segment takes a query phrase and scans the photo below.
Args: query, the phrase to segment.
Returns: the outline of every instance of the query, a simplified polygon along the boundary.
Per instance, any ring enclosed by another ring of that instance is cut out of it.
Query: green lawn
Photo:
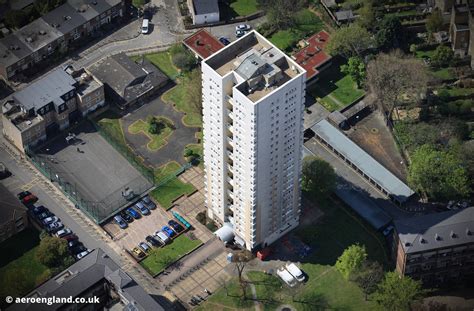
[[[155,183],[157,184],[165,178],[171,175],[172,174],[176,174],[176,173],[180,168],[181,167],[178,163],[173,161],[174,162],[169,162],[165,164],[154,170],[155,179]]]
[[[150,193],[150,194],[163,208],[167,210],[171,207],[174,200],[183,195],[188,195],[196,191],[196,188],[191,184],[183,182],[177,178],[174,178],[164,184],[159,186]]]
[[[316,98],[324,107],[330,111],[339,110],[350,104],[362,96],[366,92],[362,89],[358,89],[354,80],[348,75],[344,75],[340,70],[340,66],[343,65],[343,60],[339,59],[334,59],[332,66],[322,72],[319,76],[319,80],[308,89],[309,94]]]
[[[307,9],[304,9],[296,14],[295,24],[297,24],[292,28],[278,31],[268,39],[279,48],[287,52],[291,51],[298,41],[323,29],[324,24],[314,13]]]
[[[438,93],[444,90],[445,92],[446,90],[449,94],[449,96],[454,97],[469,96],[473,94],[474,94],[474,88],[469,88],[451,87],[453,88],[447,87],[443,87],[445,88],[437,89]]]
[[[232,279],[226,283],[227,291],[223,286],[211,296],[208,300],[195,309],[197,311],[219,311],[242,310],[255,310],[254,306],[254,302],[248,299],[246,300],[239,298],[242,296],[242,292],[237,280],[238,279]],[[247,297],[251,295],[250,289],[249,288]]]
[[[149,255],[142,261],[140,263],[150,274],[154,275],[160,272],[173,262],[178,260],[189,252],[197,247],[203,243],[199,240],[192,240],[183,234],[173,240],[172,243],[161,248],[153,248]]]
[[[455,79],[456,77],[452,68],[441,68],[439,69],[430,69],[431,72],[434,77],[443,80],[448,80]]]
[[[120,120],[121,116],[112,110],[110,109],[100,115],[96,119],[96,121],[102,128],[106,133],[109,136],[118,143],[122,143],[124,147],[128,147],[127,146],[122,128]]]
[[[230,3],[230,8],[231,6],[232,10],[236,12],[237,16],[246,16],[254,13],[258,11],[257,2],[256,0],[235,0]]]
[[[179,74],[179,70],[176,68],[172,62],[170,54],[168,51],[166,51],[148,54],[147,54],[143,56],[157,67],[171,79],[176,79]],[[141,58],[141,56],[132,56],[131,59],[135,61]]]
[[[133,134],[137,134],[141,133],[147,136],[150,140],[148,144],[147,143],[147,148],[152,151],[156,151],[168,143],[166,139],[172,134],[173,130],[170,126],[166,125],[160,132],[159,134],[152,134],[149,130],[150,124],[140,119],[133,123],[129,126],[128,131]],[[173,123],[170,119],[160,116],[155,117],[159,120],[165,120],[167,124],[173,125]]]
[[[49,278],[51,274],[50,270],[36,260],[36,251],[39,244],[39,233],[31,229],[27,229],[12,237],[0,244],[1,259],[0,278],[0,297],[4,297],[8,295],[15,297],[19,297],[25,295],[38,285]],[[9,270],[21,274],[21,276],[7,276]],[[17,278],[21,278],[22,282],[16,282]],[[0,305],[3,308],[3,299]]]
[[[191,127],[202,127],[202,117],[200,112],[197,112],[195,108],[191,106],[189,102],[185,100],[186,86],[186,79],[180,79],[179,83],[175,87],[163,94],[162,99],[166,102],[171,102],[177,110],[178,110],[186,114],[185,115],[182,120],[185,125]]]

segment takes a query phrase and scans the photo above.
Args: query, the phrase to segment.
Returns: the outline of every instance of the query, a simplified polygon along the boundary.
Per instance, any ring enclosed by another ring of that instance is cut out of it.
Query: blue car
[[[116,215],[115,217],[114,215],[114,219],[117,224],[118,224],[121,229],[124,229],[128,227],[128,225],[120,215]]]
[[[132,216],[133,218],[137,219],[141,218],[141,216],[136,210],[131,207],[130,207],[126,209],[126,212]]]
[[[172,229],[167,226],[163,226],[162,229],[163,232],[170,237],[172,237],[176,234]]]
[[[140,201],[135,204],[135,208],[137,208],[140,212],[142,215],[146,215],[150,214],[150,210],[146,207],[142,201]]]

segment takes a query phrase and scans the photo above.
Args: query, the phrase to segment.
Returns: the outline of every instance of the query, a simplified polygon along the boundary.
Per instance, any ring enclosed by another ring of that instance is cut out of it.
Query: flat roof
[[[310,39],[305,40],[308,45],[304,48],[292,55],[292,58],[301,66],[307,71],[306,76],[308,80],[316,76],[319,72],[317,68],[326,63],[333,58],[324,52],[324,48],[327,44],[329,39],[329,35],[326,31],[322,30],[309,38]]]
[[[411,253],[422,252],[442,248],[447,248],[469,243],[474,243],[474,207],[470,207],[465,209],[431,214],[394,221],[397,234],[406,253]]]
[[[323,139],[343,156],[355,165],[365,174],[373,180],[399,202],[403,203],[411,196],[415,193],[404,183],[361,148],[326,120],[322,120],[316,124],[311,128],[315,133],[317,135]]]
[[[183,42],[185,45],[202,59],[206,59],[207,58],[224,47],[224,45],[216,38],[204,29],[202,29],[183,40]]]

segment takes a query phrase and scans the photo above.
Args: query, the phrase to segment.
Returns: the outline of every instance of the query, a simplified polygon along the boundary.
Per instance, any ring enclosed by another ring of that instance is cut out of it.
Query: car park
[[[235,29],[237,30],[235,31],[249,31],[251,28],[251,26],[247,24],[240,24],[238,25],[237,25]]]
[[[145,256],[146,255],[139,247],[135,247],[132,251],[134,255],[138,257],[139,258],[141,258]]]
[[[151,199],[148,195],[142,198],[143,205],[144,204],[148,209],[152,210],[156,209],[156,205]]]
[[[20,201],[21,200],[27,196],[31,195],[31,192],[27,191],[23,191],[19,193],[18,192],[17,197]]]
[[[88,250],[86,250],[76,255],[76,257],[79,261],[81,259],[90,253],[90,251]]]
[[[135,204],[135,208],[139,210],[139,212],[143,215],[148,215],[150,214],[150,210],[145,206],[143,202],[140,201]]]
[[[172,237],[177,234],[172,230],[172,229],[167,226],[163,226],[162,229],[163,232],[170,237]]]
[[[64,228],[66,229],[62,229],[56,232],[55,235],[56,236],[60,238],[68,235],[72,233],[72,231],[68,228]]]
[[[159,247],[163,245],[158,239],[150,235],[149,234],[146,238],[146,241],[150,244],[155,247]]]
[[[184,229],[180,224],[173,220],[169,220],[168,223],[168,224],[174,231],[178,233],[184,230]]]
[[[156,237],[165,244],[169,243],[170,239],[166,234],[161,231],[157,231],[155,234]]]
[[[22,198],[22,200],[21,200],[23,204],[27,205],[29,204],[33,204],[38,201],[38,199],[35,195],[31,194],[28,195]]]
[[[227,45],[231,43],[231,42],[228,38],[222,37],[220,37],[219,40],[222,44]]]
[[[43,223],[44,225],[48,225],[52,223],[58,222],[59,220],[59,218],[55,216],[50,216],[52,217],[48,217],[44,219],[43,218]]]
[[[124,229],[128,227],[128,225],[120,215],[116,215],[115,217],[114,215],[114,219],[118,226],[122,229]]]
[[[144,242],[141,242],[140,241],[139,246],[144,252],[148,252],[152,249],[151,248],[148,244]]]
[[[124,211],[123,210],[120,214],[120,215],[127,223],[131,223],[134,219],[131,215]]]
[[[64,226],[60,221],[49,224],[46,228],[46,230],[51,233],[54,233],[63,228],[64,228]]]
[[[130,207],[126,209],[126,212],[135,219],[137,219],[141,218],[140,212],[139,214],[134,208]]]
[[[382,231],[384,232],[382,232],[384,236],[389,236],[389,234],[393,231],[394,227],[391,225],[387,227]]]

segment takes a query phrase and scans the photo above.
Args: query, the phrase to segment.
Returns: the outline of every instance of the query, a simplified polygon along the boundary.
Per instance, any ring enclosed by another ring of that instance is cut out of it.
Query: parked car
[[[60,238],[68,235],[72,233],[72,232],[69,228],[65,228],[61,230],[60,230],[55,233],[55,236],[60,237]]]
[[[18,192],[17,197],[20,201],[21,200],[27,196],[31,195],[31,192],[27,191],[23,191],[19,193]]]
[[[131,223],[134,219],[131,215],[124,211],[123,210],[120,214],[120,215],[127,223]]]
[[[120,215],[116,215],[115,217],[114,215],[114,219],[115,221],[121,229],[124,229],[128,227],[128,225]]]
[[[36,218],[41,221],[47,218],[54,216],[54,214],[52,214],[52,213],[48,211],[43,211],[45,212],[36,215]]]
[[[68,241],[69,242],[73,241],[77,241],[78,239],[77,235],[73,234],[68,235],[63,237],[62,238]]]
[[[382,232],[384,236],[388,236],[392,231],[395,228],[391,225],[387,227],[382,231],[384,232]]]
[[[82,244],[79,240],[72,240],[68,242],[68,248],[71,249],[76,247]]]
[[[236,26],[236,31],[249,31],[251,28],[251,26],[247,24],[241,24]]]
[[[295,278],[284,268],[286,267],[282,267],[277,270],[277,274],[288,286],[293,287],[297,284],[297,282]]]
[[[31,194],[28,195],[22,198],[22,200],[21,200],[23,204],[27,205],[29,204],[33,204],[38,201],[38,199],[35,195]]]
[[[87,250],[85,246],[81,243],[79,242],[77,245],[71,248],[70,249],[71,254],[76,255],[82,252]]]
[[[161,231],[157,231],[155,234],[155,235],[159,240],[163,242],[163,244],[166,244],[170,242],[170,238],[165,233]]]
[[[146,255],[139,247],[135,247],[132,251],[134,255],[135,255],[139,258],[141,258],[145,256]]]
[[[135,204],[135,208],[139,210],[139,212],[143,215],[148,215],[150,214],[150,210],[145,206],[143,202],[140,201]]]
[[[176,234],[172,229],[167,226],[163,226],[162,229],[163,232],[170,237],[172,237],[176,235]]]
[[[151,199],[148,195],[144,197],[143,196],[142,201],[147,208],[151,210],[152,210],[156,209],[156,205]]]
[[[145,252],[149,252],[151,249],[151,248],[148,244],[144,242],[140,242],[138,246]]]
[[[178,233],[184,230],[184,228],[178,223],[174,220],[170,220],[169,219],[168,224],[174,231]]]
[[[220,37],[219,40],[222,44],[227,45],[231,43],[231,42],[228,38],[222,37]]]
[[[87,251],[84,251],[76,255],[76,257],[79,261],[81,259],[90,253],[90,250],[85,250]]]
[[[46,230],[50,233],[54,233],[64,228],[64,226],[60,221],[49,224],[46,228]]]
[[[245,35],[246,32],[242,30],[237,30],[236,33],[236,37],[239,38]]]
[[[33,206],[31,209],[31,211],[35,214],[40,214],[46,211],[47,209],[42,205],[38,206]]]
[[[301,270],[293,263],[289,263],[291,264],[286,264],[286,270],[295,278],[300,282],[302,282],[305,280],[305,276]]]
[[[141,218],[141,216],[134,208],[130,207],[126,209],[126,212],[135,219],[137,219]]]
[[[146,241],[150,244],[155,247],[159,247],[163,245],[158,239],[150,235],[149,234],[146,238]]]
[[[43,218],[43,223],[44,225],[48,225],[52,223],[58,222],[59,220],[59,218],[55,216],[50,216],[52,217],[48,217],[44,219]]]

